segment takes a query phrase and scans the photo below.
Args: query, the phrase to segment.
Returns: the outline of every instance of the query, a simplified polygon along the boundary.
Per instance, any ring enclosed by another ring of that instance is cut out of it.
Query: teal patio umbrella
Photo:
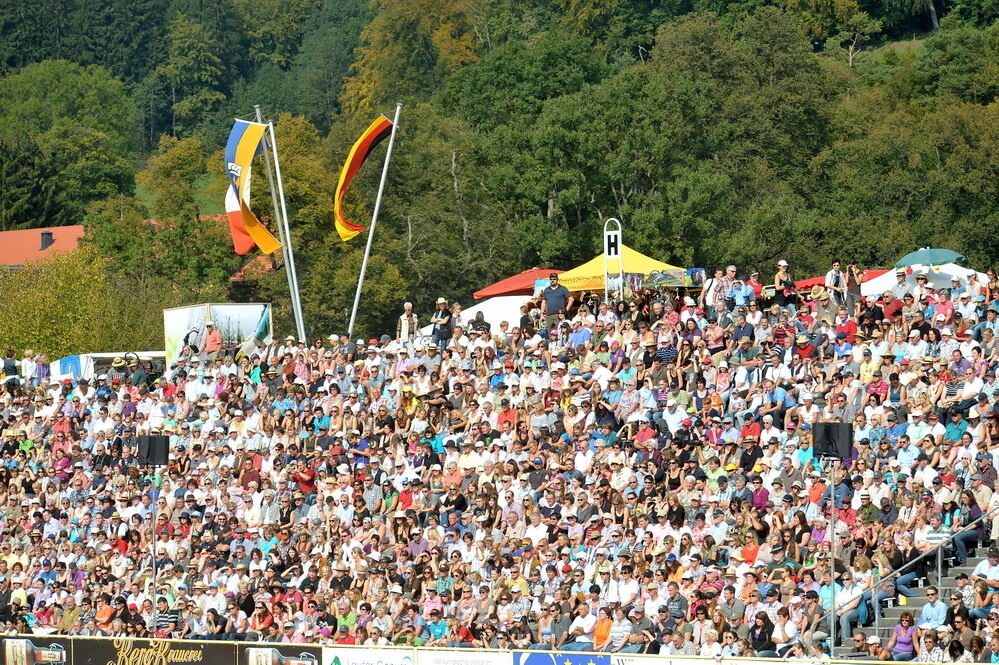
[[[951,263],[955,263],[964,259],[965,256],[952,250],[935,248],[923,248],[906,255],[895,264],[895,268],[902,268],[916,265],[935,266]]]

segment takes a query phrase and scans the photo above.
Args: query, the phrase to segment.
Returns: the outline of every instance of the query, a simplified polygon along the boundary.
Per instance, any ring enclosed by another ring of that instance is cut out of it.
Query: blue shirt
[[[831,609],[833,596],[842,589],[841,585],[834,583],[832,586],[826,585],[821,586],[818,593],[821,604],[823,610],[827,610]]]
[[[962,419],[956,423],[952,421],[946,426],[944,438],[953,441],[959,441],[964,432],[968,431],[968,423]]]
[[[329,430],[330,426],[330,418],[328,415],[324,415],[320,417],[315,417],[313,423],[313,430],[316,434],[322,429]]]
[[[349,444],[344,444],[362,452],[366,452],[370,447],[368,440],[365,438],[361,438],[352,446]],[[369,464],[369,456],[359,453],[354,453],[355,456],[353,461],[355,465],[362,466]]]
[[[622,369],[617,373],[617,376],[621,382],[622,385],[626,385],[630,381],[634,379],[637,373],[636,367],[629,366]]]
[[[729,290],[727,296],[734,301],[736,306],[746,306],[750,302],[756,299],[755,291],[752,286],[745,284],[739,286],[733,285]]]
[[[850,342],[845,342],[841,344],[837,343],[834,347],[834,352],[837,359],[843,359],[847,354],[852,352],[853,346]]]
[[[766,393],[765,396],[772,404],[781,404],[787,406],[793,406],[794,402],[792,398],[790,405],[788,403],[788,394],[786,390],[779,386],[776,386],[773,390]]]
[[[930,628],[935,629],[944,625],[948,608],[945,602],[938,600],[933,603],[928,603],[923,606],[918,624],[919,628]]]
[[[446,622],[442,619],[438,619],[437,621],[431,621],[427,626],[431,638],[438,639],[445,637],[447,634],[448,630]]]
[[[585,345],[586,342],[590,340],[592,334],[589,328],[585,326],[581,326],[579,329],[572,332],[569,337],[569,342],[574,346]]]
[[[886,429],[885,436],[893,445],[898,441],[899,437],[905,433],[908,427],[908,423],[897,423],[892,427]]]
[[[896,458],[902,468],[905,469],[910,468],[915,462],[921,451],[919,447],[911,440],[909,446],[898,451]]]

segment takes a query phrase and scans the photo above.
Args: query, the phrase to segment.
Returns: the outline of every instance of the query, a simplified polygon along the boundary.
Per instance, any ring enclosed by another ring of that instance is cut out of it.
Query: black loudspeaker
[[[853,432],[852,425],[848,423],[816,422],[813,426],[813,452],[815,457],[832,457],[842,459],[850,457],[852,444]]]
[[[152,435],[148,436],[136,436],[138,444],[137,456],[139,465],[166,466],[168,462],[169,437],[160,435]]]

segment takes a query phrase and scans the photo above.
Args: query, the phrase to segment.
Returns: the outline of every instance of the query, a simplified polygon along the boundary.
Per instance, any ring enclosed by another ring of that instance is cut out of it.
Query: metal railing
[[[879,613],[878,588],[882,583],[913,571],[913,565],[933,554],[936,554],[937,582],[938,586],[942,585],[943,573],[943,554],[946,547],[950,545],[959,534],[970,530],[980,523],[989,518],[999,516],[999,506],[992,510],[981,515],[973,521],[957,530],[950,533],[947,538],[932,548],[905,563],[881,577],[871,586],[871,601],[874,613],[874,628],[876,633],[879,628],[878,623]],[[836,593],[836,582],[834,577],[832,583],[833,587],[832,606],[813,623],[813,628],[820,626],[836,611],[835,597]],[[832,554],[833,566],[835,572],[835,551]],[[836,638],[834,629],[831,633],[831,639]],[[830,649],[834,648],[830,644]]]

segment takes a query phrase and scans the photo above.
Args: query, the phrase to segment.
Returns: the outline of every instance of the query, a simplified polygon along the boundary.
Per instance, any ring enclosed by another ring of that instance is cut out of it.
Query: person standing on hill
[[[553,328],[557,321],[559,312],[564,311],[568,312],[574,301],[572,294],[565,286],[559,283],[559,278],[557,273],[551,273],[549,277],[549,284],[542,292],[542,314],[545,318],[546,326],[549,329]]]
[[[411,344],[417,333],[418,329],[418,317],[413,311],[413,306],[411,302],[405,302],[403,306],[404,311],[399,317],[397,321],[396,332],[396,337],[400,343],[407,345]]]

